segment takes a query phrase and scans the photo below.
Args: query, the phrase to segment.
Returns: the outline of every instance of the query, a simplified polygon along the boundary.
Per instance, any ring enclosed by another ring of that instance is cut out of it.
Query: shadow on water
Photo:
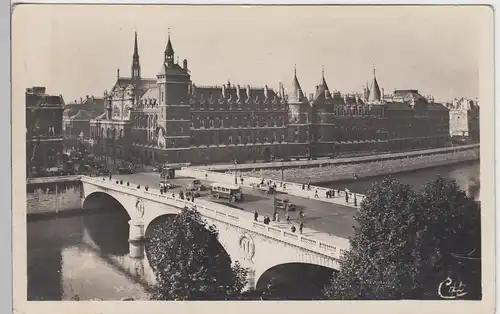
[[[57,217],[49,219],[34,220],[27,223],[27,300],[60,300],[74,293],[73,291],[64,291],[69,287],[64,287],[63,280],[74,281],[73,277],[85,276],[79,265],[74,265],[75,262],[84,264],[97,265],[100,269],[95,271],[101,272],[105,269],[112,269],[134,283],[142,284],[138,278],[132,277],[121,266],[116,264],[110,257],[115,256],[121,257],[127,255],[129,250],[128,242],[129,230],[128,222],[129,218],[125,210],[120,206],[108,206],[100,211],[95,210],[76,216]],[[89,282],[78,284],[89,289],[95,287],[104,291],[108,297],[112,297],[114,293],[114,283],[105,278],[96,282]],[[75,249],[78,255],[69,253]]]
[[[318,300],[323,299],[322,289],[329,281],[335,271],[332,269],[317,265],[301,263],[289,263],[276,266],[266,271],[258,280],[256,288],[256,292],[260,293],[263,299],[296,300]]]
[[[129,223],[130,218],[124,207],[114,198],[104,193],[94,193],[87,197],[83,206],[84,211],[89,209],[95,212],[97,207],[99,215],[83,215],[83,223],[89,235],[100,251],[104,254],[119,256],[127,254],[129,249],[128,243],[129,233]]]

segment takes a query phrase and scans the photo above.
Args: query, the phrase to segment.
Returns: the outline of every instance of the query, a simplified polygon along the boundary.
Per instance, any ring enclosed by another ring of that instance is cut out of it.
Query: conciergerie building
[[[155,78],[142,77],[136,32],[135,36],[130,77],[122,77],[118,69],[115,83],[110,91],[104,93],[104,112],[90,121],[90,130],[92,149],[95,154],[113,156],[119,159],[147,164],[191,162],[196,164],[234,161],[269,160],[273,158],[314,158],[339,155],[348,152],[391,151],[445,146],[449,139],[449,113],[446,106],[434,102],[432,98],[423,96],[416,90],[395,90],[392,95],[385,95],[377,81],[374,69],[371,86],[365,86],[363,92],[358,94],[343,94],[329,88],[323,72],[313,94],[306,95],[299,82],[296,71],[292,80],[292,90],[286,95],[281,82],[277,91],[267,87],[253,87],[228,83],[220,86],[197,86],[191,79],[191,72],[185,58],[180,65],[176,60],[172,42],[169,35],[160,68]]]

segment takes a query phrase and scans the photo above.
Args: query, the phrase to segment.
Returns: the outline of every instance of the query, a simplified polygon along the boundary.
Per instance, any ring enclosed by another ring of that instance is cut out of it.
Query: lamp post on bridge
[[[281,164],[281,181],[283,184],[284,180],[284,163],[282,159]]]
[[[234,161],[235,169],[235,175],[234,179],[235,181],[235,185],[239,184],[238,183],[237,176],[237,162],[236,157]]]

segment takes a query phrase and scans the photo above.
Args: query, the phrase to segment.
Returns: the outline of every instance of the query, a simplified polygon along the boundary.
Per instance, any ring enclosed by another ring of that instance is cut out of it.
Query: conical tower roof
[[[302,102],[304,99],[305,98],[301,87],[297,77],[296,70],[296,68],[294,68],[294,76],[292,84],[292,90],[293,92],[289,100],[289,102]]]
[[[167,55],[173,55],[174,53],[174,51],[171,43],[170,34],[168,37],[168,41],[166,46],[165,53]]]
[[[369,94],[368,101],[373,102],[380,101],[381,99],[381,93],[376,77],[375,73],[376,71],[374,67],[373,72],[373,79],[371,87],[369,91]]]
[[[322,76],[319,84],[316,91],[315,99],[318,99],[318,97],[325,96],[325,90],[329,95],[329,88],[326,82],[326,80],[324,74],[324,67],[322,70]]]

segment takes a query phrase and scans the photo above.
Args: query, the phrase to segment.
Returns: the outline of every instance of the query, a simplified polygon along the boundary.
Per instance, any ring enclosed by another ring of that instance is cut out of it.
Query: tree
[[[195,209],[184,208],[175,218],[155,226],[147,246],[149,261],[156,277],[156,284],[153,294],[153,299],[160,300],[216,300],[230,299],[238,297],[246,284],[247,271],[236,262],[232,266],[230,258],[222,247],[218,240],[218,232],[214,226],[203,221],[199,212]]]
[[[425,185],[420,192],[416,193],[408,186],[388,177],[381,182],[375,183],[369,191],[355,218],[359,225],[354,227],[354,234],[350,239],[350,249],[341,259],[339,272],[334,275],[330,283],[324,290],[326,297],[333,299],[429,299],[438,298],[437,294],[439,282],[445,280],[447,275],[458,270],[454,254],[466,254],[480,251],[480,204],[469,197],[459,188],[456,182],[440,178]]]

